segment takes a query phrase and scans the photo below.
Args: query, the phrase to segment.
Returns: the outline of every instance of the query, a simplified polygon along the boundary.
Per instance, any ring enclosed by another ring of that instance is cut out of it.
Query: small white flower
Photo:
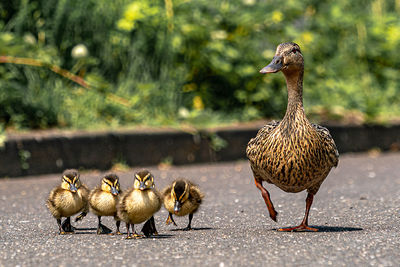
[[[226,39],[228,35],[226,31],[222,30],[218,30],[216,31],[212,31],[211,34],[211,38],[215,40],[219,40]]]
[[[188,118],[190,114],[189,110],[183,107],[180,107],[178,111],[179,116],[182,118]]]
[[[246,5],[250,5],[248,6],[254,5],[256,1],[254,0],[243,0],[243,3]]]
[[[87,47],[83,44],[79,44],[75,46],[74,46],[71,52],[71,56],[76,59],[83,58],[83,57],[87,57],[89,52],[88,51]]]
[[[23,37],[23,39],[25,42],[26,43],[30,44],[34,44],[36,43],[36,39],[34,35],[30,33],[26,33]]]

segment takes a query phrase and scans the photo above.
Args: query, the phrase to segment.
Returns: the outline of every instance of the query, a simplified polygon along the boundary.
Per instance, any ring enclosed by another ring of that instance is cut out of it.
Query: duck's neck
[[[305,116],[303,105],[302,90],[303,92],[303,77],[304,69],[294,72],[284,73],[286,80],[287,87],[288,93],[288,103],[286,113],[283,120],[292,120],[299,116]]]

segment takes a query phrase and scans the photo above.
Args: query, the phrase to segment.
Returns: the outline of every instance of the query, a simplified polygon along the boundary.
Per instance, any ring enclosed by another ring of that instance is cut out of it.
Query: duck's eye
[[[299,51],[297,48],[293,48],[291,52],[295,54]]]

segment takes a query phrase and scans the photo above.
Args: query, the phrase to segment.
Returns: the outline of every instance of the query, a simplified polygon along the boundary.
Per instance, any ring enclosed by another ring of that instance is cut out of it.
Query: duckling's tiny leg
[[[121,235],[120,228],[119,230],[121,221],[117,220],[116,221],[116,229],[117,227],[115,234],[117,235]]]
[[[74,228],[71,224],[70,220],[70,216],[69,218],[68,216],[62,224],[62,227],[65,232],[68,233],[74,233]]]
[[[152,216],[144,225],[141,231],[143,232],[146,237],[148,237],[152,235],[158,235],[155,224],[154,216]]]
[[[151,221],[153,231],[153,235],[158,235],[158,233],[156,229],[155,220],[153,215],[150,219]]]
[[[110,234],[112,232],[109,228],[102,224],[101,223],[101,216],[98,216],[98,223],[97,234]]]
[[[62,235],[66,234],[62,227],[61,222],[61,218],[59,218],[58,220],[57,218],[57,223],[59,227],[59,234]]]
[[[314,195],[310,193],[308,193],[306,200],[306,209],[304,218],[300,225],[295,227],[289,228],[282,228],[277,230],[280,231],[313,231],[315,232],[319,230],[316,228],[312,228],[308,226],[308,221],[309,211],[312,204]]]
[[[132,225],[133,238],[138,239],[144,237],[143,235],[139,234],[135,231],[134,224],[130,224]]]
[[[258,181],[255,177],[255,183],[256,187],[260,190],[263,198],[267,206],[271,219],[275,221],[276,223],[277,219],[277,216],[278,214],[274,208],[272,201],[271,201],[269,192],[262,186],[262,182]]]
[[[130,224],[128,223],[126,223],[127,232],[127,236],[126,239],[130,239],[133,238],[130,233]]]
[[[191,222],[193,217],[193,213],[189,214],[189,222],[187,227],[183,229],[183,231],[187,231],[192,230],[191,226]]]
[[[174,220],[173,217],[172,213],[169,213],[169,215],[166,221],[167,226],[168,225],[172,222],[174,225],[174,226],[178,226],[177,225]]]

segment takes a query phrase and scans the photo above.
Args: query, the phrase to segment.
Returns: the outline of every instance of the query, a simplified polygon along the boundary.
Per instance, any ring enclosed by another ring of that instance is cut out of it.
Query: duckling
[[[116,230],[115,234],[121,234],[119,229],[120,225],[120,220],[117,216],[117,211],[116,206],[118,202],[121,192],[120,188],[119,177],[115,174],[108,174],[103,177],[100,185],[92,190],[89,195],[89,203],[91,212],[98,216],[98,223],[97,234],[108,234],[112,231],[101,223],[101,216],[114,216],[116,223]]]
[[[88,211],[88,198],[89,190],[80,180],[80,175],[78,171],[73,169],[68,169],[63,172],[61,185],[53,189],[50,193],[46,204],[54,218],[56,218],[60,234],[73,233],[74,229],[70,222],[70,217],[80,212],[82,213],[76,217],[76,222],[84,218]],[[66,220],[61,225],[61,218],[66,216]]]
[[[155,188],[154,179],[153,175],[147,170],[137,172],[134,176],[134,183],[132,188],[126,191],[121,196],[117,208],[117,213],[119,218],[126,223],[127,231],[127,239],[134,238],[140,238],[144,236],[137,233],[134,228],[134,224],[139,224],[146,221],[145,225],[142,230],[145,234],[147,236],[151,234],[157,234],[154,221],[153,214],[157,212],[161,207],[161,195]],[[132,227],[133,237],[130,233],[130,225]]]
[[[327,129],[321,126],[309,122],[304,112],[302,94],[303,86],[304,61],[300,48],[297,44],[291,42],[279,44],[271,63],[262,69],[260,73],[275,73],[281,70],[285,76],[288,93],[288,103],[285,117],[280,121],[273,121],[264,126],[253,139],[249,141],[246,151],[254,177],[256,187],[260,190],[268,209],[271,218],[276,221],[277,213],[271,201],[269,193],[262,185],[263,181],[274,184],[284,191],[294,193],[307,190],[306,206],[305,215],[300,225],[295,227],[277,229],[281,231],[318,231],[318,229],[309,227],[308,222],[309,211],[315,195],[332,168],[338,166],[339,154],[334,141]]]
[[[162,192],[164,207],[168,210],[169,214],[166,223],[167,225],[172,222],[176,227],[176,224],[173,218],[173,213],[179,216],[184,216],[189,215],[189,222],[186,228],[183,229],[184,231],[191,230],[191,223],[193,215],[197,211],[199,207],[202,202],[204,195],[200,190],[198,186],[188,180],[184,179],[179,179],[174,181],[171,185],[167,186]]]

